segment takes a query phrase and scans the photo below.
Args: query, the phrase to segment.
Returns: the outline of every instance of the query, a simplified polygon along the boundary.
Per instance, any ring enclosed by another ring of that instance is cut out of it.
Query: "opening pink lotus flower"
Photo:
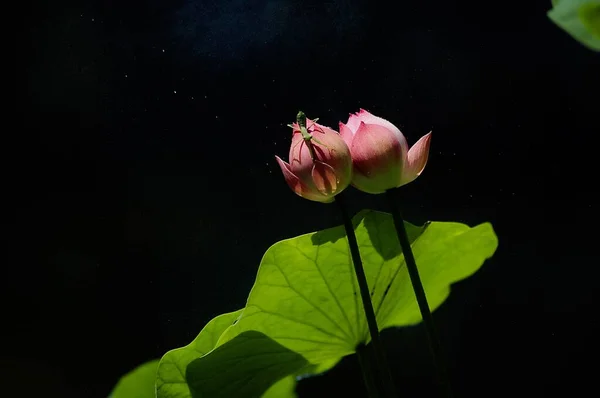
[[[350,185],[352,178],[352,160],[348,146],[337,132],[327,127],[316,123],[306,118],[306,125],[308,132],[314,137],[309,143],[305,142],[297,122],[293,124],[292,142],[289,154],[289,164],[277,156],[275,157],[283,173],[285,179],[290,188],[298,195],[309,200],[325,203],[333,202],[334,197]],[[307,145],[313,145],[315,159],[312,158],[310,149]]]
[[[382,193],[389,189],[399,187],[413,181],[421,174],[425,167],[428,159],[431,137],[431,132],[422,137],[409,149],[406,139],[399,129],[390,122],[374,115],[363,109],[352,115],[351,113],[347,124],[339,123],[340,135],[349,147],[353,161],[353,174],[352,185],[364,192],[375,194]]]

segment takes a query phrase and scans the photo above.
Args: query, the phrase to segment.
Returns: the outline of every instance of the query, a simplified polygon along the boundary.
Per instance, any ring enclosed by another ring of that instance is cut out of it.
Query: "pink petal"
[[[329,195],[336,192],[338,183],[338,179],[335,171],[333,167],[324,163],[319,161],[315,161],[312,171],[312,176],[313,182],[317,190],[318,190],[324,195]]]
[[[352,183],[351,185],[357,189],[363,192],[371,194],[377,194],[384,193],[389,187],[378,183],[368,176],[364,175],[359,172],[355,172],[353,175]]]
[[[310,171],[312,167],[312,160],[309,149],[300,132],[298,130],[292,138],[289,155],[290,169],[298,178],[303,179],[310,174]]]
[[[357,113],[356,118],[366,124],[373,124],[382,126],[392,131],[397,138],[401,144],[405,153],[408,152],[408,145],[405,137],[397,127],[387,120],[376,116],[361,108],[359,112]]]
[[[353,184],[359,189],[371,193],[379,193],[391,188],[401,179],[403,162],[406,155],[403,151],[401,146],[392,132],[383,126],[366,124],[362,121],[360,126],[354,137],[351,150],[355,172],[353,179]]]
[[[389,129],[378,125],[366,124],[362,121],[360,126],[354,137],[352,144],[351,151],[354,163],[360,168],[362,165],[371,170],[377,170],[381,168],[389,167],[390,162],[394,163],[398,166],[401,166],[403,149]]]
[[[427,164],[431,139],[431,132],[422,137],[412,146],[408,152],[408,158],[402,173],[402,177],[399,186],[407,184],[416,179],[422,172]]]
[[[283,173],[286,182],[292,191],[293,191],[298,195],[309,200],[327,203],[332,201],[334,199],[324,196],[317,191],[312,189],[301,181],[291,170],[290,165],[277,156],[275,156],[276,160],[280,167]]]
[[[346,124],[349,129],[354,133],[357,131],[360,125],[361,120],[358,116],[358,113],[354,114],[349,114],[349,118],[347,123]]]
[[[275,156],[276,160],[280,167],[284,176],[285,181],[286,181],[292,190],[298,193],[295,187],[301,182],[298,178],[291,170],[290,165],[279,157]]]
[[[352,142],[354,134],[352,130],[347,126],[341,122],[339,122],[339,133],[341,137],[349,148],[351,147]]]
[[[310,133],[317,132],[323,129],[327,129],[328,127],[321,125],[315,122],[311,119],[307,118],[306,121],[306,127],[307,129]],[[298,127],[298,132],[299,130],[299,125]]]
[[[333,133],[337,135],[339,133],[329,127],[316,123],[313,124],[308,124],[308,126],[313,126],[310,130],[311,133],[316,134],[326,134]]]

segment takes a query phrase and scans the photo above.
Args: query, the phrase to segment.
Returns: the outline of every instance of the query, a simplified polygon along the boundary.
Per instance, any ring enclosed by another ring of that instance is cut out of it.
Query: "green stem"
[[[386,196],[389,202],[389,205],[408,271],[422,317],[429,343],[430,349],[439,379],[446,391],[448,397],[452,397],[453,395],[446,367],[443,361],[442,348],[434,323],[423,286],[421,281],[402,216],[398,206],[399,200],[399,192],[398,187],[390,190],[386,191]]]
[[[390,370],[388,366],[381,342],[375,314],[370,298],[370,293],[363,267],[355,234],[353,225],[345,204],[345,193],[343,192],[335,196],[335,201],[338,205],[342,216],[350,250],[353,264],[359,287],[371,339],[371,344],[374,351],[377,364],[376,374],[380,375],[380,380],[384,386],[387,397],[396,397],[395,389]]]
[[[371,362],[369,356],[368,357],[369,352],[368,347],[364,344],[360,344],[356,349],[357,357],[362,371],[366,389],[368,397],[373,398],[379,398],[379,394],[378,389],[375,383],[373,372],[373,368],[369,366]]]

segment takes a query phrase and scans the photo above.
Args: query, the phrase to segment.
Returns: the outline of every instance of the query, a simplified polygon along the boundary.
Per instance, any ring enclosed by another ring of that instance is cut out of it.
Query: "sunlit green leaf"
[[[194,360],[204,355],[215,348],[217,342],[222,332],[233,323],[236,318],[241,314],[242,309],[234,312],[221,315],[213,319],[205,326],[194,340],[187,346],[170,351],[161,359],[156,380],[156,391],[158,397],[192,397],[186,378],[187,366]]]
[[[260,372],[265,370],[269,380],[258,387],[260,391],[268,389],[261,397],[266,398],[295,398],[296,377],[291,376],[280,378],[306,366],[307,362],[301,355],[288,350],[262,334],[257,332],[246,332],[214,351],[208,361],[194,361],[214,349],[220,334],[228,327],[234,323],[242,311],[237,311],[221,315],[210,321],[190,344],[184,347],[170,351],[161,359],[156,380],[156,393],[158,397],[178,398],[207,396],[212,397],[229,396],[227,388],[237,380],[237,375],[252,377],[260,376]],[[254,396],[250,394],[242,394],[243,390],[253,386],[247,383],[238,390],[241,395],[234,393],[230,396]],[[236,371],[236,360],[240,362],[247,361],[248,367]],[[226,386],[215,383],[221,383],[228,373],[232,376]],[[285,369],[279,377],[278,369]],[[270,371],[269,366],[275,367]],[[186,380],[190,380],[189,386]]]
[[[139,366],[121,378],[108,398],[155,398],[155,384],[156,376],[159,360],[154,360],[145,363]]]
[[[288,376],[273,384],[262,396],[262,398],[297,398],[297,395],[295,391],[296,385],[296,378],[293,376]]]
[[[565,31],[582,44],[591,49],[596,51],[600,51],[600,0],[563,0],[559,1],[555,0],[552,2],[553,8],[547,14],[550,19],[558,26]]]
[[[159,388],[158,398],[210,396],[201,391],[222,392],[230,397],[260,397],[270,383],[287,381],[281,370],[286,369],[292,375],[309,375],[323,372],[334,366],[342,357],[353,353],[356,346],[370,339],[344,230],[342,226],[278,242],[267,250],[260,264],[256,281],[251,291],[245,308],[224,319],[218,330],[221,334],[213,351],[181,349],[179,358],[169,352],[160,364],[169,364],[180,371],[175,381],[178,390]],[[435,222],[421,227],[405,224],[431,309],[439,307],[450,292],[450,285],[473,274],[496,251],[497,239],[490,224],[486,223],[473,228],[459,223]],[[355,230],[380,329],[418,323],[421,319],[391,216],[385,213],[364,211],[354,217]],[[247,332],[260,332],[261,343],[252,348],[247,338]],[[173,377],[173,371],[163,373],[158,369],[164,386],[166,376]],[[230,387],[237,380],[249,380],[238,385],[240,389]],[[193,388],[184,387],[185,368],[189,383]],[[236,363],[232,358],[236,352],[240,355]],[[211,384],[203,390],[201,384]]]
[[[274,382],[298,371],[305,367],[308,363],[301,355],[284,347],[260,332],[254,331],[245,331],[226,343],[218,347],[207,356],[195,360],[188,365],[186,377],[194,397],[228,398],[233,397],[257,397],[267,390]],[[283,395],[286,385],[290,390],[290,382],[294,381],[288,378],[278,387],[279,391],[272,390],[271,394],[277,392],[280,398],[287,396]]]

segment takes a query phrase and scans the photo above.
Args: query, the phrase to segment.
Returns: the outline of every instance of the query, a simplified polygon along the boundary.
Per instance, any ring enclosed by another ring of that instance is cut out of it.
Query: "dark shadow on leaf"
[[[373,211],[370,215],[370,217],[365,218],[364,224],[368,234],[370,242],[375,250],[386,260],[393,258],[400,254],[401,250],[391,215],[387,213]]]
[[[333,243],[340,239],[345,239],[346,235],[345,230],[343,225],[339,225],[339,226],[322,230],[315,233],[311,236],[311,242],[317,246],[329,242]],[[373,213],[373,210],[365,209],[356,214],[352,219],[353,226],[355,230],[362,220],[368,217],[370,213]]]
[[[365,217],[364,223],[370,241],[374,248],[385,260],[389,260],[399,255],[402,251],[391,214],[383,212],[371,211],[368,217]],[[411,244],[424,232],[429,223],[422,226],[417,226],[404,222],[405,227]]]
[[[388,213],[365,209],[356,214],[352,220],[353,225],[355,230],[363,222],[368,235],[370,243],[379,254],[386,260],[396,257],[401,253],[401,249],[393,221],[392,216]],[[329,242],[336,242],[337,240],[347,238],[343,225],[315,232],[311,237],[312,244],[316,246]],[[424,232],[429,223],[419,227],[406,222],[404,222],[411,243]],[[359,240],[361,236],[356,236]]]
[[[193,398],[207,397],[222,398],[249,397],[259,397],[272,385],[284,377],[297,372],[308,365],[307,360],[301,355],[286,348],[264,334],[256,331],[246,331],[237,336],[208,354],[191,362],[188,366],[186,372],[186,379]]]
[[[346,235],[344,228],[342,225],[330,228],[315,232],[311,237],[311,241],[314,246],[319,246],[329,242],[333,243],[340,239],[345,239]]]

